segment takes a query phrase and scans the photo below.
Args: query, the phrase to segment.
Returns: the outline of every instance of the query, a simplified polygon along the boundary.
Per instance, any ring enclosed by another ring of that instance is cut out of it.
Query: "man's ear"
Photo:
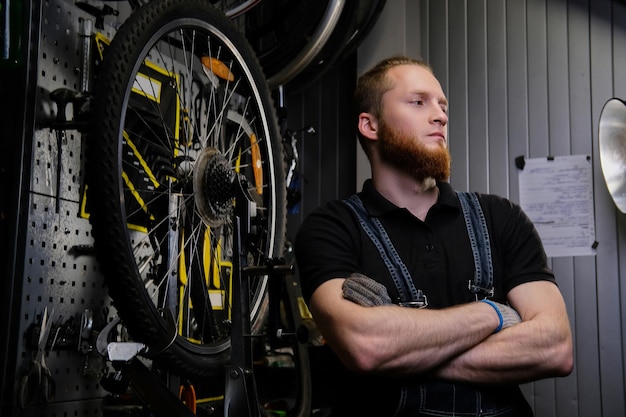
[[[358,124],[358,128],[361,134],[365,137],[372,140],[378,140],[378,120],[370,113],[364,113],[359,114]]]

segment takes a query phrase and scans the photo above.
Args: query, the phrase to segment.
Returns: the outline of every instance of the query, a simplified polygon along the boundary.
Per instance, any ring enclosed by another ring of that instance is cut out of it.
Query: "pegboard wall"
[[[93,50],[93,32],[97,30],[110,39],[123,18],[129,14],[129,6],[122,1],[118,16],[110,15],[99,18],[92,12],[110,6],[117,7],[118,3],[88,2],[79,7],[79,1],[47,0],[41,3],[41,23],[38,44],[36,107],[36,124],[32,147],[31,178],[27,216],[26,245],[23,258],[24,270],[18,344],[17,369],[13,410],[16,416],[103,416],[101,401],[108,393],[100,385],[100,377],[110,370],[105,360],[95,350],[95,341],[98,333],[115,313],[108,295],[93,252],[93,241],[89,219],[80,213],[84,188],[83,146],[88,139],[75,125],[59,123],[62,119],[70,123],[79,111],[70,104],[64,109],[51,98],[51,93],[63,89],[87,94],[92,81],[91,54]],[[56,385],[56,396],[46,405],[41,399],[25,404],[20,399],[20,381],[36,352],[39,330],[44,311],[48,312],[53,323],[44,358]]]

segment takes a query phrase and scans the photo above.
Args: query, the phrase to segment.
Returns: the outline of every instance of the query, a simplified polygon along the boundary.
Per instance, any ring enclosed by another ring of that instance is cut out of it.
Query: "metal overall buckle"
[[[399,306],[413,308],[426,308],[428,305],[428,303],[426,295],[424,294],[422,290],[418,290],[417,300],[411,301],[405,301],[407,302],[399,301],[398,304]]]
[[[479,299],[479,295],[483,295],[485,297],[483,298],[493,297],[494,293],[494,287],[488,288],[482,287],[478,285],[475,284],[473,280],[470,280],[468,284],[468,289],[475,295],[477,302]]]

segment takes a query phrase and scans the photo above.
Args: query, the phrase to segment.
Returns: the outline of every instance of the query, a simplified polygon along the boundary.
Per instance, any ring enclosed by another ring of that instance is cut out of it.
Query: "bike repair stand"
[[[254,202],[249,198],[245,189],[245,178],[235,178],[233,185],[236,194],[235,203],[235,212],[233,218],[233,252],[237,255],[233,257],[233,283],[231,287],[232,295],[231,359],[230,364],[226,366],[224,405],[224,417],[257,417],[261,415],[257,398],[256,384],[253,375],[253,360],[250,339],[252,337],[249,306],[249,285],[248,278],[243,276],[243,269],[247,264],[247,242],[242,241],[242,236],[248,236],[251,229],[250,219],[255,207]],[[241,224],[242,218],[246,223]]]
[[[269,328],[276,330],[270,335],[270,342],[273,346],[279,338],[295,336],[303,343],[308,337],[306,327],[302,324],[293,335],[285,333],[280,324],[280,290],[286,276],[293,274],[294,265],[285,265],[283,259],[269,258],[264,259],[265,265],[247,265],[249,251],[248,242],[241,239],[248,237],[253,229],[252,219],[257,219],[256,207],[254,202],[247,192],[248,187],[245,177],[236,177],[233,183],[235,195],[235,212],[233,218],[233,252],[238,255],[233,257],[233,284],[231,288],[232,297],[231,354],[230,364],[226,368],[224,404],[224,417],[259,417],[265,415],[261,413],[253,368],[252,340],[250,314],[250,304],[249,277],[267,275],[269,299]]]

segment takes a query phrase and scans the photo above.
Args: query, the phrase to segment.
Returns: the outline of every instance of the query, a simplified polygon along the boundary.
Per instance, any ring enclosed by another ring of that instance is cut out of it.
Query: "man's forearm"
[[[521,383],[542,378],[568,375],[572,366],[571,339],[569,332],[568,323],[556,318],[538,317],[533,320],[521,323],[489,337],[481,343],[457,356],[437,369],[435,375],[443,379],[460,382],[489,383]]]
[[[487,339],[499,325],[498,315],[490,305],[483,303],[472,303],[441,310],[415,309],[389,305],[374,307],[363,307],[339,297],[335,289],[338,284],[329,282],[316,291],[312,305],[312,311],[320,329],[331,346],[347,367],[360,372],[372,372],[406,374],[411,374],[427,372]]]

